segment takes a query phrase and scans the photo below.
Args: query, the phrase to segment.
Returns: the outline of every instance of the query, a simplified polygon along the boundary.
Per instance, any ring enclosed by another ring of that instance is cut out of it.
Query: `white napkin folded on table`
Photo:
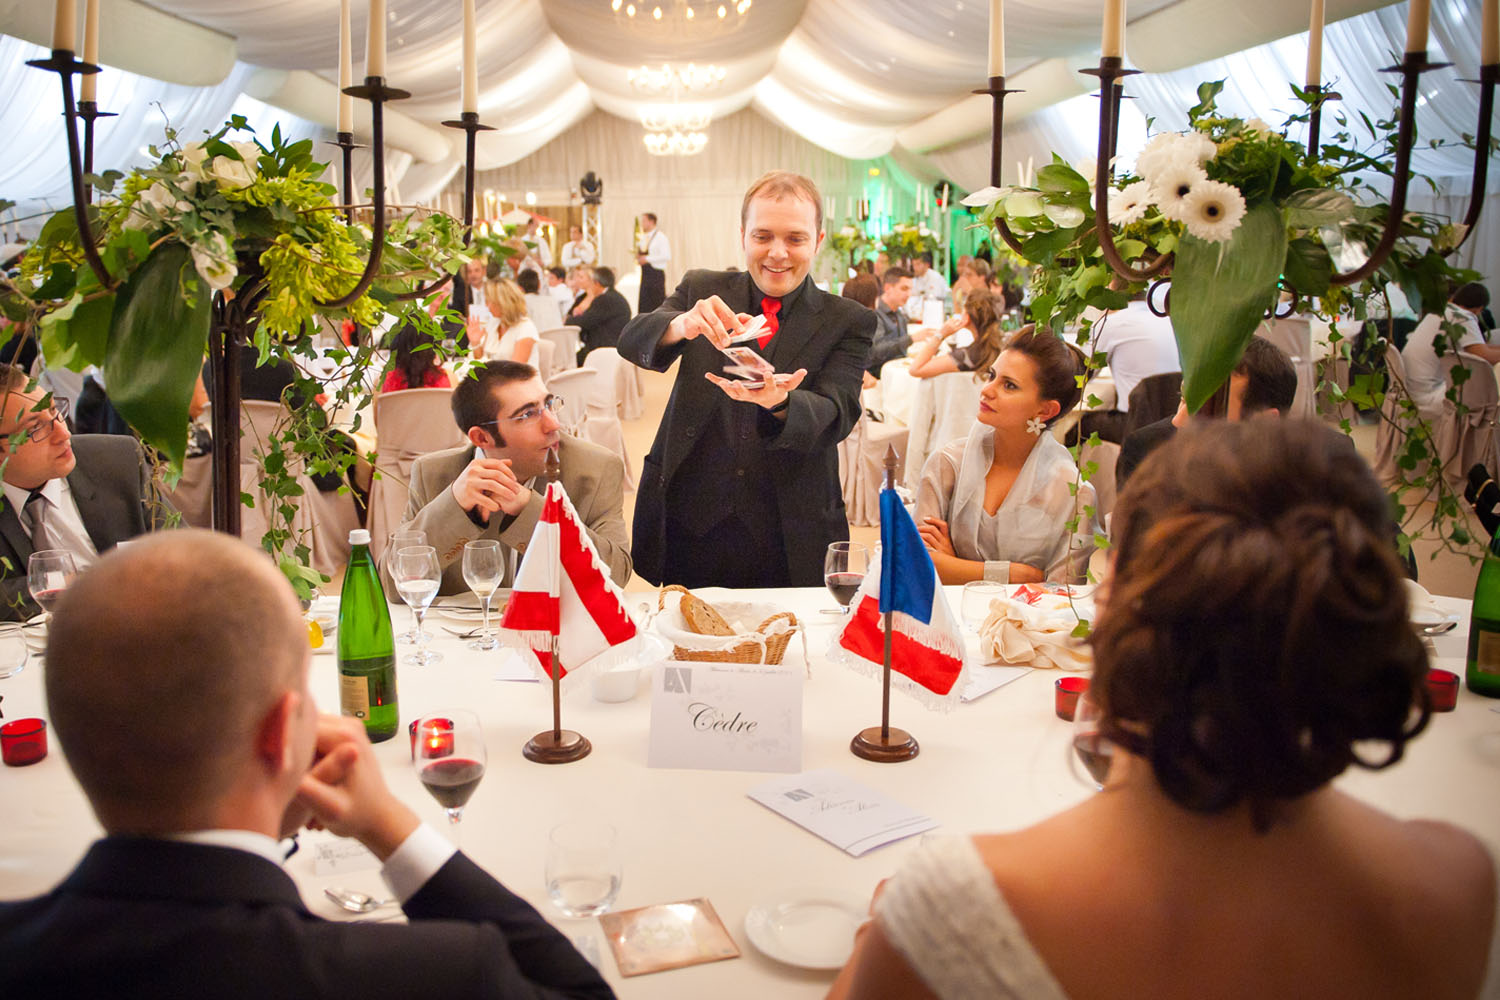
[[[1093,610],[1076,601],[1071,606],[1066,595],[1045,594],[1035,597],[1032,604],[1006,598],[993,598],[988,616],[979,629],[980,652],[986,662],[999,662],[1012,665],[1080,671],[1091,669],[1090,653],[1083,640],[1072,636],[1080,615],[1087,617]]]

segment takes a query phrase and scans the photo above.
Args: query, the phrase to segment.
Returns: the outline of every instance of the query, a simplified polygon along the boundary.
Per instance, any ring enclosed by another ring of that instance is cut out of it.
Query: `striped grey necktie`
[[[49,529],[47,521],[48,510],[50,502],[39,488],[31,491],[25,506],[33,548],[37,551],[59,547],[54,536]]]

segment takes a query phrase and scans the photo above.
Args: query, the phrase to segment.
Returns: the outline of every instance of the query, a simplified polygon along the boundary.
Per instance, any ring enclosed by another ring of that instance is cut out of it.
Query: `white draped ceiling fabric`
[[[758,0],[746,16],[687,30],[623,21],[605,0],[478,0],[480,116],[497,131],[480,134],[481,186],[567,191],[591,168],[606,179],[605,225],[618,232],[639,207],[673,218],[680,261],[720,264],[733,252],[732,235],[689,235],[699,227],[733,227],[742,183],[761,165],[800,165],[827,186],[841,218],[849,198],[876,188],[896,220],[911,214],[918,186],[949,180],[963,191],[988,181],[988,98],[969,95],[984,79],[987,0]],[[99,106],[121,115],[98,123],[98,169],[142,164],[167,119],[188,139],[240,112],[264,132],[277,120],[290,135],[331,138],[339,0],[103,0]],[[1119,152],[1127,161],[1145,140],[1147,117],[1159,127],[1180,128],[1197,82],[1226,77],[1225,109],[1274,121],[1292,106],[1286,82],[1302,80],[1307,0],[1130,0],[1126,61],[1147,72],[1130,78]],[[1093,155],[1097,107],[1077,69],[1097,63],[1099,0],[1007,0],[1007,84],[1026,91],[1009,97],[1005,179],[1013,181],[1017,163],[1045,164],[1054,150],[1072,161]],[[460,135],[439,125],[459,109],[461,4],[456,0],[389,0],[389,82],[414,94],[387,111],[387,176],[403,201],[429,201],[459,183]],[[10,155],[0,160],[0,196],[21,203],[13,217],[67,204],[56,78],[23,65],[49,40],[52,4],[34,0],[0,0],[0,133],[10,138]],[[1404,48],[1405,3],[1382,8],[1379,0],[1329,0],[1323,71],[1351,118],[1385,116],[1392,106],[1380,68]],[[640,64],[691,61],[725,67],[725,82],[699,99],[714,113],[707,150],[690,163],[644,156],[637,122],[644,98],[632,90],[626,72]],[[1455,66],[1426,75],[1418,123],[1424,137],[1454,138],[1475,128],[1478,89],[1458,79],[1476,76],[1479,5],[1472,0],[1435,0],[1431,55]],[[1434,179],[1436,194],[1413,187],[1413,208],[1463,214],[1472,160],[1467,150],[1421,150],[1416,168]],[[1500,267],[1500,226],[1492,203],[1462,259],[1490,276]],[[355,76],[363,74],[364,3],[355,0]],[[357,185],[369,184],[369,158],[359,156]],[[355,124],[359,138],[368,128],[367,111]]]

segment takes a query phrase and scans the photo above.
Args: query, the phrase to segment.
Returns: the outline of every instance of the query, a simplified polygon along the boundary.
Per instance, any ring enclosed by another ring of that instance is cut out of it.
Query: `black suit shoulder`
[[[1127,435],[1123,440],[1116,467],[1117,490],[1123,490],[1129,477],[1150,453],[1173,438],[1177,430],[1170,417],[1143,426]]]

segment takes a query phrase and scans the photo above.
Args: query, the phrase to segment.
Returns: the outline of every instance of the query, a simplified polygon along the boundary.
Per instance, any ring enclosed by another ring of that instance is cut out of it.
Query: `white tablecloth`
[[[628,704],[594,702],[585,685],[563,696],[563,724],[590,737],[595,751],[581,762],[560,766],[533,765],[520,755],[525,740],[551,725],[548,685],[493,681],[491,662],[439,630],[443,662],[423,668],[399,667],[401,727],[419,715],[459,705],[476,710],[484,721],[490,768],[466,812],[459,839],[466,852],[574,937],[591,937],[598,946],[605,976],[623,998],[822,997],[833,975],[797,969],[761,956],[747,940],[742,921],[755,902],[820,887],[867,895],[917,847],[917,837],[852,858],[744,796],[773,774],[647,769],[649,700],[644,691]],[[758,593],[753,599],[783,604],[810,624],[811,678],[805,682],[804,768],[833,768],[939,820],[944,831],[1006,831],[1032,824],[1093,794],[1071,775],[1067,762],[1070,727],[1052,714],[1055,671],[1035,671],[945,716],[926,711],[898,693],[892,700],[892,724],[909,730],[921,743],[921,756],[901,764],[875,764],[852,757],[847,744],[859,729],[879,723],[880,687],[821,656],[839,619],[817,610],[834,606],[827,592],[809,589]],[[563,819],[585,815],[617,825],[626,857],[618,909],[703,896],[709,897],[743,953],[740,959],[627,979],[620,977],[596,921],[559,918],[546,899],[542,874],[547,830]],[[1353,770],[1339,781],[1347,791],[1401,816],[1445,819],[1492,838],[1500,829],[1500,715],[1500,702],[1464,692],[1454,713],[1436,715],[1396,768],[1376,773]],[[26,768],[0,768],[0,797],[7,807],[0,828],[0,899],[45,892],[71,869],[99,830],[54,741],[48,759]],[[331,877],[313,874],[313,856],[321,835],[303,834],[303,849],[288,865],[315,913],[340,916],[321,894],[328,884],[383,891],[374,868]],[[392,788],[431,824],[445,826],[441,811],[411,773],[405,733],[376,747]],[[7,719],[45,714],[41,668],[34,660],[20,675],[0,682]],[[331,655],[313,656],[313,691],[323,709],[337,709],[336,670]],[[1462,673],[1466,626],[1436,640],[1441,665]],[[801,643],[793,639],[786,662],[800,670],[804,664]],[[1467,613],[1467,602],[1438,598],[1444,609]],[[399,630],[410,622],[404,607],[393,616]]]

